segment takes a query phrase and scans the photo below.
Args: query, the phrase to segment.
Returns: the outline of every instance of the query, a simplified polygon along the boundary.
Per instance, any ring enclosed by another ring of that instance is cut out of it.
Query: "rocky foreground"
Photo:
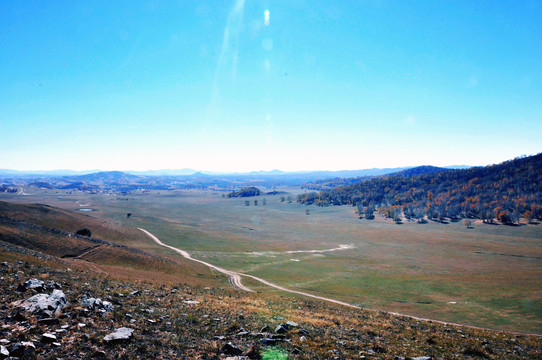
[[[9,261],[0,263],[0,316],[2,320],[0,331],[0,358],[39,359],[228,359],[358,359],[371,358],[394,359],[542,359],[542,337],[489,331],[414,320],[376,312],[355,310],[308,300],[260,294],[245,294],[222,288],[194,288],[182,284],[174,285],[125,281],[76,269],[72,270],[61,264],[51,267],[40,259],[35,262]]]

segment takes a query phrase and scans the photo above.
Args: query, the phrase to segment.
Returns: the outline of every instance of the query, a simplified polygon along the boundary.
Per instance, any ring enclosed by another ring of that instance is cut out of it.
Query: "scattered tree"
[[[92,231],[86,228],[78,230],[76,232],[77,235],[88,236],[86,237],[91,237],[92,233],[90,232]]]

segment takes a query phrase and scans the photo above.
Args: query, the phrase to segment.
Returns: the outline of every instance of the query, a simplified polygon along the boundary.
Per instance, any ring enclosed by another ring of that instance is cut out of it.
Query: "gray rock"
[[[287,325],[291,328],[299,327],[298,326],[298,324],[296,322],[292,321],[287,321],[286,324]]]
[[[112,333],[111,333],[104,337],[104,341],[110,343],[126,341],[131,339],[133,335],[134,329],[129,328],[125,327],[122,327],[117,329]]]
[[[41,342],[44,343],[51,343],[56,341],[57,339],[58,338],[54,335],[50,333],[46,333],[42,334]]]
[[[24,342],[20,342],[13,344],[10,350],[10,356],[21,357],[28,357],[33,358],[35,351],[35,346],[32,342],[28,342],[22,341]]]
[[[9,357],[10,354],[8,350],[5,346],[1,345],[0,346],[0,359],[4,359],[8,357]]]
[[[270,331],[271,330],[269,326],[267,326],[267,325],[263,327],[260,331],[260,333],[265,333]]]
[[[418,357],[412,357],[411,360],[430,360],[433,358],[430,356],[422,356]]]
[[[26,281],[18,286],[18,291],[23,292],[29,289],[34,289],[40,291],[44,289],[46,284],[42,281],[35,278]]]
[[[50,295],[44,294],[37,294],[28,299],[21,304],[21,307],[30,312],[40,314],[44,314],[49,317],[60,314],[61,310],[70,304],[67,301],[64,293],[60,290],[54,290]]]
[[[221,352],[227,355],[241,355],[243,352],[240,348],[234,345],[230,342],[223,346]]]
[[[92,310],[97,310],[103,312],[112,312],[114,309],[112,303],[108,301],[104,301],[99,298],[89,297],[88,298],[85,294],[82,298],[81,302],[83,306],[87,307],[87,309]]]
[[[282,325],[278,325],[275,329],[275,332],[279,334],[283,334],[288,332],[289,329],[287,325],[285,324],[280,324]]]
[[[59,323],[59,319],[55,318],[51,318],[50,317],[46,318],[43,318],[38,320],[38,323],[43,324],[49,325],[53,324],[57,324]]]
[[[244,336],[249,334],[249,332],[245,329],[241,327],[239,330],[239,332],[235,335],[240,336]]]
[[[47,282],[46,287],[50,289],[62,289],[62,285],[59,283],[51,280]]]

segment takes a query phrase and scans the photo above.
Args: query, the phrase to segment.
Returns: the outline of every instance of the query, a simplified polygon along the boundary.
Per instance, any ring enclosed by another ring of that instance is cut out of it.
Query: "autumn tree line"
[[[439,221],[466,219],[479,219],[489,223],[496,221],[509,225],[517,223],[523,218],[529,222],[542,219],[542,153],[534,156],[518,158],[495,165],[456,170],[451,170],[408,176],[397,174],[361,180],[353,184],[319,192],[311,192],[299,195],[297,201],[307,205],[327,206],[334,205],[351,205],[357,207],[358,216],[373,219],[375,211],[398,222],[404,219],[423,222],[427,219]]]

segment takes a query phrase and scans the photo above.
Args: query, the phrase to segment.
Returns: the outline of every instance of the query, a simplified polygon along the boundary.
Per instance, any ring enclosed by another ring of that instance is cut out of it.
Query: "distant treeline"
[[[492,222],[496,219],[505,224],[517,223],[522,217],[529,221],[542,218],[542,153],[534,156],[518,158],[496,165],[458,170],[452,170],[408,176],[401,174],[363,180],[351,185],[339,187],[325,191],[302,194],[298,196],[298,202],[305,204],[314,204],[319,206],[340,205],[352,205],[357,207],[360,217],[365,214],[371,219],[372,212],[377,210],[385,216],[400,221],[402,217],[422,221],[426,218],[433,220],[457,220],[462,218],[481,219],[487,222]]]
[[[17,188],[4,185],[1,185],[0,188],[0,192],[15,193],[17,192]]]
[[[258,188],[254,187],[245,187],[247,188],[243,188],[238,191],[234,191],[230,193],[226,194],[228,198],[235,197],[247,197],[258,196],[260,195],[260,191]]]

